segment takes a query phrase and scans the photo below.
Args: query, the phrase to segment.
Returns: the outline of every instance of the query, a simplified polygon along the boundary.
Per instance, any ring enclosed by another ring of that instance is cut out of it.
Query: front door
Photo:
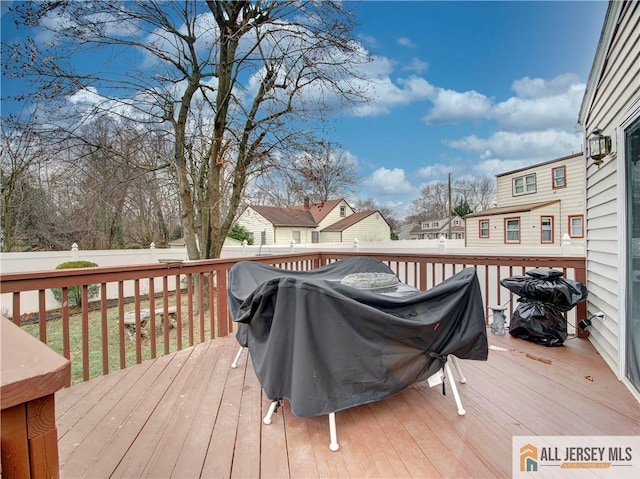
[[[627,282],[626,318],[625,351],[625,376],[638,391],[640,391],[640,118],[637,118],[625,131],[625,156],[627,187],[627,226],[627,269],[628,273]]]

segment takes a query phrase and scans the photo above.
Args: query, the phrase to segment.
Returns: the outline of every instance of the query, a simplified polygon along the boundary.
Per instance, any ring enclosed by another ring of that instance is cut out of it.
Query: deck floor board
[[[261,423],[269,404],[254,373],[248,353],[244,352],[236,369],[229,368],[238,347],[233,335],[209,341],[168,356],[163,356],[58,392],[56,397],[61,477],[185,478],[212,477],[254,478],[445,477],[511,477],[511,444],[513,435],[640,435],[640,405],[613,373],[587,340],[569,340],[564,347],[549,348],[513,338],[488,334],[492,348],[487,362],[460,361],[467,383],[457,386],[467,415],[459,417],[448,383],[445,397],[440,387],[431,388],[423,381],[384,401],[359,406],[336,414],[339,452],[330,452],[328,417],[294,417],[286,400],[269,425]]]

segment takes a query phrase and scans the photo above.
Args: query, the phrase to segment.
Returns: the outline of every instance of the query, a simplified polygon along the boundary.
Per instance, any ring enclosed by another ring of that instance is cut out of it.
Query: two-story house
[[[360,241],[385,241],[390,239],[391,227],[381,213],[376,210],[356,213],[344,198],[313,204],[306,201],[304,205],[292,207],[279,207],[252,205],[246,206],[238,218],[237,223],[247,229],[254,239],[254,244],[260,245],[277,244],[303,244],[327,242],[353,242],[356,238]]]
[[[502,247],[506,245],[545,246],[561,246],[564,235],[568,235],[572,245],[584,245],[585,231],[585,188],[584,153],[579,153],[496,175],[497,183],[496,187],[497,191],[496,206],[488,209],[465,216],[466,230],[466,247]]]
[[[414,226],[409,235],[409,239],[438,239],[442,237],[449,239],[464,239],[465,235],[465,224],[464,219],[458,216],[455,216],[451,218],[442,218],[426,220]],[[449,223],[451,219],[451,228],[449,228]]]

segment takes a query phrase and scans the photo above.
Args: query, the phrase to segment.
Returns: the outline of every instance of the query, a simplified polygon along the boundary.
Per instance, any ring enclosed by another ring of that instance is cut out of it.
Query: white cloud
[[[475,91],[469,91],[461,93],[452,90],[438,89],[433,101],[433,107],[422,119],[428,124],[456,123],[460,121],[480,118],[487,115],[491,110],[491,100],[487,97]]]
[[[557,130],[550,129],[543,131],[535,131],[518,133],[505,131],[499,131],[486,138],[481,138],[475,135],[468,136],[458,140],[448,141],[444,143],[453,148],[468,151],[477,152],[487,161],[491,161],[496,158],[511,160],[523,161],[527,164],[534,162],[548,160],[581,151],[582,139],[581,135]]]
[[[97,93],[97,89],[95,87],[89,86],[85,88],[80,90],[67,97],[67,101],[73,105],[96,105],[104,101],[104,98]]]
[[[480,162],[473,167],[473,171],[480,177],[492,177],[500,173],[502,173],[523,167],[534,163],[523,160],[503,160],[494,158]]]
[[[411,39],[410,39],[406,37],[401,37],[397,39],[398,46],[399,45],[410,48],[415,48],[416,46]]]
[[[582,83],[577,75],[570,73],[565,73],[554,78],[548,81],[540,78],[536,78],[532,79],[528,77],[517,80],[512,83],[512,89],[518,97],[530,99],[546,97],[559,95],[564,93],[574,85]]]
[[[416,101],[423,101],[431,98],[435,91],[434,87],[421,77],[412,76],[406,79],[400,79],[396,84],[388,77],[377,80],[373,80],[366,82],[369,89],[369,93],[372,100],[367,104],[354,108],[353,113],[357,116],[374,116],[388,113],[392,107],[410,103]]]
[[[418,170],[418,174],[421,178],[426,179],[439,179],[447,175],[453,170],[453,165],[438,164],[434,164],[429,166],[423,167]]]
[[[382,167],[373,172],[364,182],[368,188],[380,194],[390,194],[397,195],[410,194],[415,192],[414,188],[406,178],[404,170],[399,168],[389,169]]]
[[[552,128],[571,129],[575,126],[585,87],[585,84],[572,84],[561,93],[552,95],[521,98],[513,97],[496,105],[491,113],[491,117],[495,118],[502,128],[516,131],[535,130],[542,130]],[[530,90],[527,95],[534,94]]]
[[[401,70],[408,71],[413,71],[417,73],[423,73],[427,71],[429,67],[428,63],[425,62],[416,57],[413,57],[410,63],[404,66]]]

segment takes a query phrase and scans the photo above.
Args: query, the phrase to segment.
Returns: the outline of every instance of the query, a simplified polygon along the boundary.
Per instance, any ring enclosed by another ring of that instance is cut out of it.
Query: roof
[[[528,170],[533,168],[550,164],[555,162],[568,160],[572,159],[576,157],[582,157],[584,153],[580,152],[555,159],[535,164],[513,170],[501,173],[496,174],[495,177],[500,177],[519,172]]]
[[[253,206],[252,204],[251,208],[261,215],[275,226],[290,226],[311,227],[309,228],[317,227],[317,223],[311,213],[308,209],[294,207],[292,208],[286,208],[267,206]]]
[[[328,200],[323,202],[317,203],[310,205],[309,210],[312,216],[317,223],[320,223],[339,203],[344,200],[341,198],[334,200]]]
[[[505,214],[530,211],[539,208],[552,204],[561,202],[559,200],[554,200],[550,201],[540,202],[503,207],[490,208],[479,212],[469,214],[465,216],[465,219],[475,217],[491,216]]]
[[[335,223],[321,230],[323,232],[340,232],[345,230],[364,219],[371,215],[375,213],[380,213],[376,210],[372,210],[374,211],[369,211],[354,213]]]

